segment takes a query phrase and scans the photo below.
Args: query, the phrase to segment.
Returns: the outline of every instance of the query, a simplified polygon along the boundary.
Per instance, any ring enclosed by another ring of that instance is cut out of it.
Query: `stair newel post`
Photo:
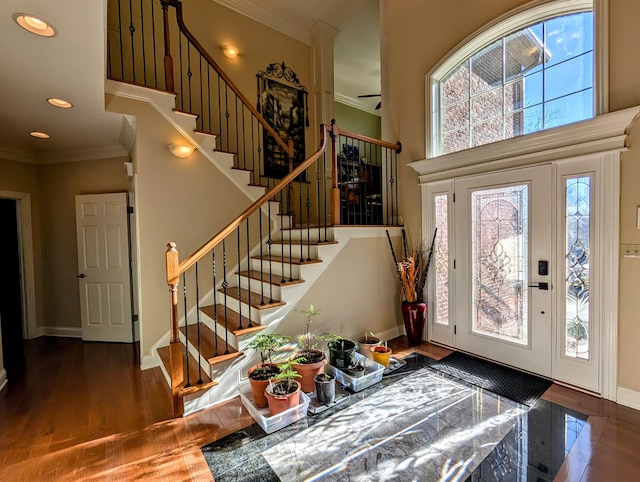
[[[333,225],[340,225],[340,191],[338,187],[337,145],[337,141],[339,134],[339,129],[335,119],[332,119],[331,124],[331,134],[330,132],[332,151],[331,149],[332,161],[332,176],[331,199],[331,217]]]
[[[173,413],[176,417],[182,415],[184,409],[181,396],[179,395],[179,391],[184,381],[183,368],[182,348],[179,337],[178,314],[179,255],[175,243],[168,243],[166,254],[166,267],[167,281],[171,297],[170,321],[171,325],[170,354],[171,388],[173,403]]]
[[[164,35],[164,61],[165,75],[166,91],[173,92],[175,91],[173,63],[170,46],[170,36],[168,12],[169,4],[168,2],[162,1]]]

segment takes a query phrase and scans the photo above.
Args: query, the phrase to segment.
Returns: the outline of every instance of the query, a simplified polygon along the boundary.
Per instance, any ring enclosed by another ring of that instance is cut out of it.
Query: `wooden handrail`
[[[220,67],[193,35],[187,28],[183,21],[182,8],[182,2],[178,0],[164,0],[162,1],[176,8],[178,26],[182,32],[198,51],[207,61],[229,86],[232,90],[255,117],[258,121],[269,134],[274,137],[279,146],[283,149],[289,158],[293,158],[294,154],[293,143],[286,144],[272,127],[268,123],[253,105]]]
[[[392,149],[400,153],[402,149],[402,146],[400,142],[395,144],[390,142],[379,140],[374,138],[359,134],[344,130],[338,127],[338,134],[344,136],[383,147]],[[335,119],[331,122],[335,123]]]
[[[170,285],[178,276],[186,271],[230,234],[253,213],[259,209],[264,204],[269,201],[322,155],[326,148],[327,142],[327,126],[323,124],[321,127],[321,144],[318,150],[307,159],[290,172],[281,181],[268,191],[214,236],[191,255],[180,262],[176,269],[167,272],[167,281]]]

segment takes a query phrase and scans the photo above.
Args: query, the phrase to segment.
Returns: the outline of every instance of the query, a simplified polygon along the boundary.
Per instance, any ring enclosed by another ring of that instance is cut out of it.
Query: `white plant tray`
[[[239,389],[241,400],[246,409],[265,432],[269,434],[289,425],[306,416],[310,399],[304,392],[300,391],[300,404],[287,410],[273,416],[269,416],[269,407],[259,408],[255,406],[249,382],[239,384]]]
[[[384,366],[374,361],[369,359],[358,353],[354,353],[355,361],[364,364],[365,368],[365,374],[361,377],[353,377],[339,369],[330,365],[330,364],[325,365],[325,372],[333,374],[338,382],[344,386],[356,392],[360,391],[382,380],[383,373],[385,368]]]

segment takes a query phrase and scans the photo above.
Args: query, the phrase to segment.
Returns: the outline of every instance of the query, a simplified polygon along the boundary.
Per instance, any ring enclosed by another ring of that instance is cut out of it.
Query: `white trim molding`
[[[640,392],[629,389],[622,387],[618,387],[617,392],[617,403],[640,411]]]
[[[334,92],[334,101],[365,112],[381,117],[381,113],[380,110],[377,110],[366,103],[348,96],[338,92]]]
[[[4,191],[0,191],[0,198],[15,200],[17,203],[18,225],[21,277],[22,281],[21,286],[23,313],[23,318],[22,322],[24,335],[28,340],[39,336],[37,328],[35,275],[33,241],[32,226],[31,203],[31,194],[22,192]]]
[[[418,160],[408,164],[420,175],[420,183],[488,172],[496,170],[528,166],[594,153],[625,149],[626,130],[640,112],[640,105],[630,108],[602,115],[583,121],[539,132],[433,158]]]
[[[74,338],[82,338],[82,329],[78,327],[70,327],[48,326],[44,326],[42,329],[42,334],[45,336],[63,337]]]

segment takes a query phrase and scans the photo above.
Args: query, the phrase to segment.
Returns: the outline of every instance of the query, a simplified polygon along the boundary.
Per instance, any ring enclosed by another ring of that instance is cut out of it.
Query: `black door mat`
[[[552,382],[546,379],[510,368],[459,352],[455,352],[430,365],[431,368],[519,403],[529,406],[533,406],[543,393],[551,386]]]

